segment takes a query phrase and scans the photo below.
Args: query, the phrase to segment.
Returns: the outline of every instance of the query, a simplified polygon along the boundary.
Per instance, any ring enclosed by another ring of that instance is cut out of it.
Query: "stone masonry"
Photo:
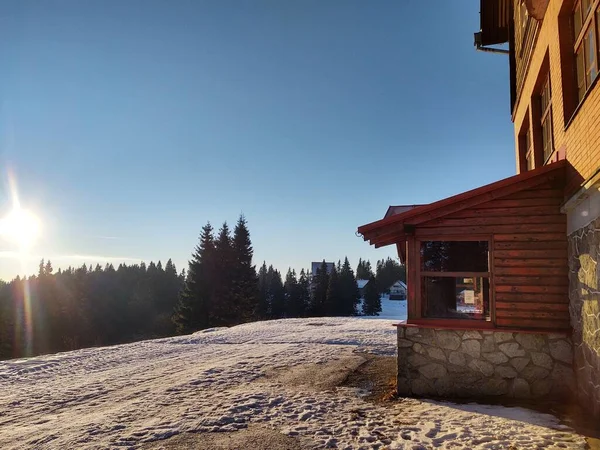
[[[579,402],[600,418],[600,264],[598,264],[600,256],[600,217],[586,226],[569,235],[569,288],[571,323],[573,327],[574,360],[574,369],[576,374]]]
[[[436,329],[398,325],[398,372],[397,389],[399,395],[454,397],[472,397],[505,396],[515,398],[561,398],[573,395],[575,384],[572,366],[573,360],[571,340],[564,334],[510,332],[492,330],[488,331]]]

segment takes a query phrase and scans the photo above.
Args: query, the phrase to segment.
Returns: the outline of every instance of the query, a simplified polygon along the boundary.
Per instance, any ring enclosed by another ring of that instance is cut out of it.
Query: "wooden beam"
[[[544,216],[532,215],[514,216],[509,213],[505,217],[491,216],[482,216],[466,218],[449,218],[437,219],[429,222],[425,222],[419,226],[420,228],[427,227],[448,227],[479,226],[515,225],[532,224],[566,224],[566,215],[556,214]]]
[[[568,263],[566,256],[563,258],[546,258],[542,259],[526,258],[496,258],[495,261],[496,267],[566,267]]]
[[[484,217],[495,217],[518,216],[546,216],[561,215],[560,207],[556,205],[548,206],[538,206],[516,207],[506,208],[508,207],[498,207],[494,205],[494,207],[486,208],[472,208],[457,212],[445,217],[448,218],[457,218]]]
[[[518,199],[514,200],[510,199],[499,199],[479,206],[479,209],[494,208],[504,208],[523,207],[554,206],[559,206],[563,203],[563,199],[551,197],[550,198],[528,199]]]
[[[525,302],[497,302],[496,307],[497,309],[501,310],[530,311],[528,310],[539,311],[555,311],[568,312],[570,306],[566,303],[557,303]],[[505,315],[504,313],[499,315]]]
[[[561,267],[495,267],[495,275],[502,276],[508,276],[512,275],[519,276],[538,275],[543,276],[543,275],[550,276],[550,275],[557,276],[568,276],[568,268],[566,265]]]
[[[418,237],[428,237],[456,235],[485,234],[492,234],[496,235],[503,234],[512,234],[531,235],[535,233],[564,233],[563,237],[566,241],[566,223],[555,223],[545,224],[542,223],[538,224],[525,224],[503,225],[475,226],[450,227],[422,228],[417,228],[415,234]]]
[[[494,250],[498,251],[499,250],[562,250],[566,251],[568,246],[566,235],[560,234],[558,239],[542,241],[536,240],[526,241],[513,239],[511,236],[508,240],[501,241],[495,240],[494,245]]]
[[[567,277],[557,277],[553,275],[547,276],[499,276],[497,275],[493,277],[495,282],[496,286],[521,286],[525,285],[544,286],[548,285],[555,286],[568,286],[569,282]]]
[[[497,309],[496,313],[497,319],[516,318],[530,319],[535,318],[543,319],[564,320],[568,320],[569,316],[568,311],[542,311],[520,310],[509,310]]]
[[[567,252],[566,248],[562,249],[526,249],[504,250],[495,250],[495,258],[548,258],[555,259],[553,258],[563,259],[567,259]]]
[[[496,301],[509,302],[533,302],[556,303],[568,304],[569,300],[567,290],[565,287],[561,287],[561,290],[557,293],[526,293],[500,292],[496,287]]]
[[[501,241],[514,242],[535,242],[537,243],[547,241],[563,241],[566,243],[567,238],[565,233],[550,233],[528,234],[514,234],[496,234],[494,237],[497,243],[495,249],[501,249],[498,245]]]
[[[521,286],[507,286],[497,285],[496,288],[497,298],[504,297],[499,294],[507,293],[518,294],[562,294],[566,296],[568,302],[568,291],[567,287],[563,286],[546,285],[544,286],[527,285]],[[526,296],[522,297],[526,299]]]

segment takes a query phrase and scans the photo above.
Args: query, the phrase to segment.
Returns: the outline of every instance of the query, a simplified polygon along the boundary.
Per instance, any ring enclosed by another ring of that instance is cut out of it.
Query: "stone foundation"
[[[585,226],[569,235],[569,263],[570,309],[575,359],[574,366],[577,382],[579,402],[600,418],[600,267],[599,263],[600,253],[600,217]]]
[[[405,396],[474,397],[503,396],[517,398],[560,398],[573,395],[575,385],[572,364],[573,357],[571,340],[563,334],[534,333],[491,331],[434,329],[405,325],[398,325],[398,394]]]

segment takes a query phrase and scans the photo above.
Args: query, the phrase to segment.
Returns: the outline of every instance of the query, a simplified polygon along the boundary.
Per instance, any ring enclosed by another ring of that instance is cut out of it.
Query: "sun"
[[[21,251],[27,251],[32,247],[39,235],[40,231],[40,221],[33,213],[27,210],[16,207],[0,220],[0,236],[12,243],[17,245]]]

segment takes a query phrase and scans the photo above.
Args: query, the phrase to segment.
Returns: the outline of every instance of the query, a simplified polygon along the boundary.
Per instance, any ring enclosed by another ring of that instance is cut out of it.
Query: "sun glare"
[[[19,246],[20,251],[27,251],[32,247],[40,232],[40,223],[38,218],[31,212],[17,207],[8,213],[4,218],[0,220],[0,236],[10,242]]]

